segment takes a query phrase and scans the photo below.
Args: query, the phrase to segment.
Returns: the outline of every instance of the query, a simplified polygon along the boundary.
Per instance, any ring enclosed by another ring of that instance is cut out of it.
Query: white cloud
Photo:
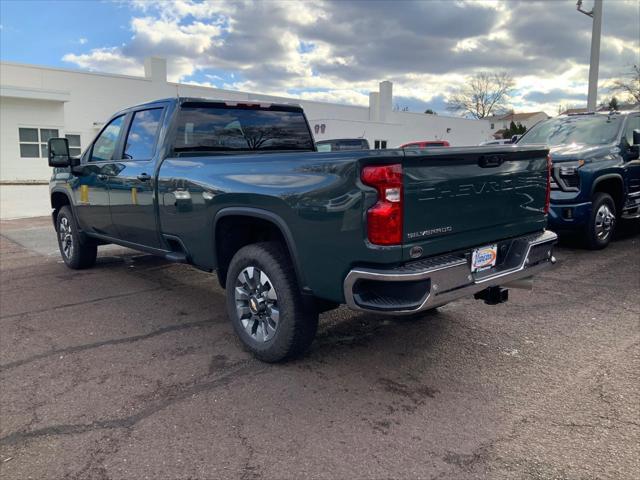
[[[460,0],[455,2],[313,1],[308,2],[228,0],[198,2],[189,0],[166,1],[136,0],[130,25],[131,38],[122,46],[108,45],[82,53],[68,53],[63,59],[82,68],[141,75],[143,59],[151,55],[167,57],[169,80],[176,81],[187,79],[198,72],[213,70],[237,77],[231,82],[216,77],[216,85],[232,88],[289,96],[291,91],[299,92],[301,98],[359,104],[367,104],[367,91],[377,88],[379,80],[392,79],[395,95],[427,101],[444,98],[469,75],[482,70],[507,71],[515,77],[517,92],[512,101],[516,108],[555,111],[557,101],[576,99],[586,91],[590,27],[587,20],[575,12],[575,1],[556,2],[552,10],[546,2],[500,2],[492,0]],[[603,84],[640,60],[639,4],[632,2],[605,2],[601,62],[601,80]]]
[[[223,32],[218,24],[209,24],[198,21],[183,26],[176,21],[168,21],[147,17],[142,18],[134,18],[131,23],[133,34],[130,50],[134,53],[138,53],[138,50],[151,51],[162,51],[170,55],[193,56],[200,56],[216,43],[216,39]]]
[[[472,51],[477,49],[479,45],[477,40],[472,38],[469,38],[458,41],[451,51],[456,52],[461,52]]]
[[[88,70],[95,71],[115,72],[128,75],[140,75],[144,73],[143,65],[135,59],[124,56],[119,47],[93,49],[89,54],[80,54],[78,55],[70,53],[63,56],[63,60],[77,65]]]
[[[301,99],[307,100],[336,103],[341,103],[364,106],[368,106],[368,95],[360,91],[357,91],[345,89],[332,89],[334,90],[319,92],[303,92],[300,94],[295,96]]]

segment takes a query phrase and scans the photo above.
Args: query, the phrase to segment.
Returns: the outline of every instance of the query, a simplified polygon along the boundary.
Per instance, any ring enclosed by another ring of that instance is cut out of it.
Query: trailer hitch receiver
[[[496,305],[502,303],[508,302],[508,289],[498,286],[494,286],[485,289],[481,291],[474,294],[474,298],[478,300],[484,300],[485,303],[489,305]]]

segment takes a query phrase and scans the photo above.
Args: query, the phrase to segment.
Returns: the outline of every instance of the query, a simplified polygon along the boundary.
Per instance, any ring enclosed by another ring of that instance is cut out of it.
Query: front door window
[[[113,159],[124,120],[124,115],[112,120],[106,128],[101,133],[94,143],[90,160],[91,162],[110,161]]]

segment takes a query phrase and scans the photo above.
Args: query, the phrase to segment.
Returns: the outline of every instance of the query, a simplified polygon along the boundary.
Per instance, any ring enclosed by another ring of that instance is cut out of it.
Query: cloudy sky
[[[189,1],[31,1],[1,0],[0,5],[0,52],[1,60],[136,75],[143,75],[143,58],[152,55],[167,57],[170,80],[312,99],[367,105],[369,91],[385,78],[394,81],[395,103],[416,112],[429,108],[445,113],[447,96],[470,75],[479,71],[507,71],[516,79],[516,90],[511,104],[519,111],[543,110],[556,115],[559,104],[578,106],[586,102],[591,19],[577,12],[574,0],[526,1],[455,0],[437,1],[219,1],[211,2]],[[600,70],[600,97],[610,97],[604,85],[640,63],[640,0],[604,0],[603,30]],[[584,0],[584,7],[590,9],[594,0]]]

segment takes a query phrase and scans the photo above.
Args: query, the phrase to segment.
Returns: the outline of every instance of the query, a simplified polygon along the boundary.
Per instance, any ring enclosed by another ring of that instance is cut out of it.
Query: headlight
[[[578,172],[577,167],[573,166],[567,167],[568,166],[564,166],[560,167],[560,175],[564,177],[567,176],[573,176],[578,174]]]
[[[580,188],[580,178],[579,169],[584,163],[583,159],[578,162],[567,165],[560,165],[556,171],[556,179],[561,188],[566,191],[578,191]]]

